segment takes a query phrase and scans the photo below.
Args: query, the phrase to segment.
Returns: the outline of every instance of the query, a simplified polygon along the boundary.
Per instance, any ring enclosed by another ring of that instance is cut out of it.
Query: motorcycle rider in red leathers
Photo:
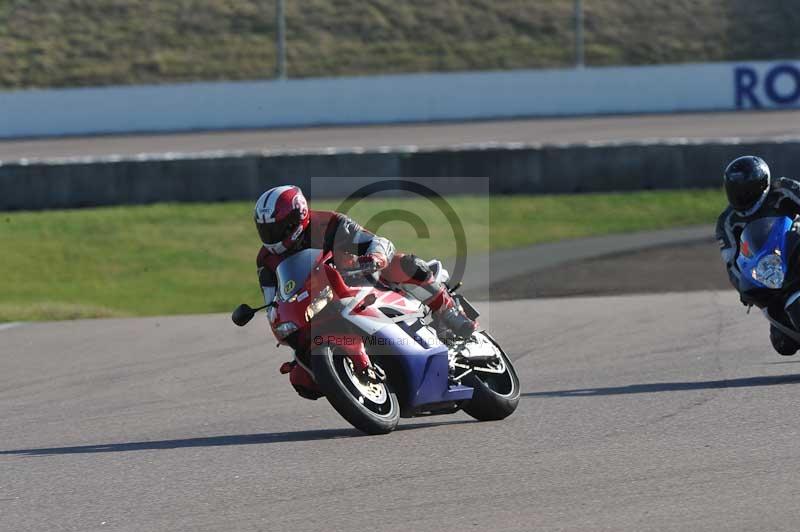
[[[336,265],[345,269],[355,269],[379,273],[382,282],[427,305],[433,313],[434,322],[461,337],[469,337],[478,326],[459,309],[443,284],[437,281],[426,262],[413,255],[397,252],[390,241],[373,234],[345,215],[337,212],[309,210],[306,199],[298,186],[284,185],[267,190],[256,202],[254,217],[262,245],[257,258],[259,280],[266,304],[273,302],[277,289],[276,268],[285,257],[303,249],[316,248],[333,252]],[[309,373],[299,364],[292,362],[281,366],[281,373],[290,373],[290,382],[303,397],[318,398],[315,384]],[[272,323],[276,318],[271,306],[267,314]]]

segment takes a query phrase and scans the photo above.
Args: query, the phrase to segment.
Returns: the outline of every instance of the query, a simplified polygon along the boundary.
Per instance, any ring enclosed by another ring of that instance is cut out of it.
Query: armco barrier
[[[361,124],[489,119],[516,117],[679,112],[768,108],[800,108],[800,61],[775,61],[771,62],[724,63],[487,72],[465,72],[271,81],[257,81],[13,91],[0,93],[0,138],[117,133],[209,130],[343,124]]]
[[[352,152],[284,154],[233,154],[210,157],[201,155],[141,160],[37,161],[0,164],[0,210],[30,210],[173,201],[178,202],[218,201],[254,199],[266,188],[283,183],[295,183],[308,188],[312,177],[325,177],[330,179],[315,180],[311,195],[317,197],[340,197],[352,186],[342,187],[342,179],[401,178],[424,181],[426,177],[451,177],[453,194],[475,193],[471,180],[458,178],[479,176],[491,178],[491,192],[501,194],[594,192],[719,186],[721,173],[726,162],[741,154],[757,154],[767,159],[776,175],[793,175],[800,166],[800,139],[741,143],[734,139],[700,142],[674,142],[658,144],[619,143],[595,145],[543,146],[491,146],[470,148],[360,153]]]

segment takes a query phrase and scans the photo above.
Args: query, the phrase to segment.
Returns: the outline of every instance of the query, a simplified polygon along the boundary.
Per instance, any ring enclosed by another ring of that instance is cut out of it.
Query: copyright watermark
[[[434,272],[451,289],[462,283],[468,295],[476,293],[476,288],[483,288],[488,297],[491,274],[488,253],[491,248],[491,219],[489,179],[481,177],[459,178],[416,178],[392,179],[357,177],[348,178],[312,178],[309,193],[313,203],[330,197],[333,210],[352,220],[372,234],[386,239],[392,243],[396,258],[411,254],[429,266],[432,271],[440,267],[436,261],[440,262],[444,275]],[[354,237],[351,226],[333,232],[331,246],[335,249],[343,249],[354,255],[362,255],[369,251],[369,237]],[[414,277],[410,270],[411,282],[388,287],[403,294],[411,301],[430,302],[434,294],[425,291],[421,273]],[[385,289],[387,275],[378,272],[361,278],[366,287]],[[384,312],[382,319],[388,323],[400,323],[409,317],[408,313]],[[388,295],[375,305],[378,309],[385,309],[384,301],[392,298]],[[397,261],[389,266],[396,271],[403,266]],[[481,323],[485,325],[488,317],[482,314]],[[419,315],[426,313],[423,307]]]
[[[402,347],[415,346],[419,345],[419,341],[410,336],[406,337],[402,336],[396,337],[379,337],[368,335],[362,335],[361,337],[343,336],[332,334],[314,336],[313,341],[315,346],[327,345],[332,347],[341,346],[346,347],[362,344],[367,348],[375,346],[386,347]],[[436,347],[442,345],[450,346],[453,341],[444,341],[438,338],[428,338],[425,345],[429,348]]]

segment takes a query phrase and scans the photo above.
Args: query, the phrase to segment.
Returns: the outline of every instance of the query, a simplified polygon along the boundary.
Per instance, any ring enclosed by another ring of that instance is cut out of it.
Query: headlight
[[[784,275],[781,257],[775,254],[770,254],[759,260],[756,267],[752,272],[752,278],[767,287],[773,289],[778,289],[782,287],[784,280]]]
[[[330,286],[326,286],[314,300],[308,306],[305,313],[306,320],[309,321],[316,315],[326,307],[329,302],[333,299],[333,294]]]
[[[297,330],[298,326],[292,322],[283,322],[274,328],[274,331],[277,337],[282,340]]]

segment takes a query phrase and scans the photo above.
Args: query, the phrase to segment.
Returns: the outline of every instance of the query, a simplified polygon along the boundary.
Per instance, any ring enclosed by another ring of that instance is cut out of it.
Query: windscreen
[[[741,236],[741,244],[740,249],[742,254],[746,257],[751,257],[759,252],[767,243],[769,239],[770,233],[778,218],[774,217],[769,217],[756,220],[747,224]]]
[[[276,273],[280,297],[285,300],[290,298],[301,290],[310,274],[322,250],[314,249],[306,249],[292,255],[281,262],[277,268]]]

